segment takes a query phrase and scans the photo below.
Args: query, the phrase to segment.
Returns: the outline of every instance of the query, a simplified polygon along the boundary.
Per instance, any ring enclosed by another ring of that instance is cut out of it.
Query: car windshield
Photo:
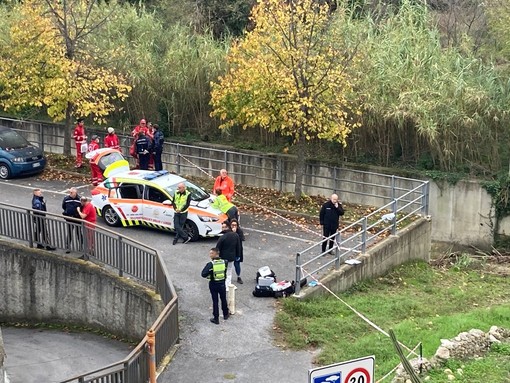
[[[123,160],[124,158],[120,152],[112,152],[102,156],[98,162],[98,164],[99,168],[103,171],[111,164],[117,161]]]
[[[210,197],[210,196],[205,190],[198,186],[188,181],[185,181],[186,188],[191,194],[191,199],[194,201],[201,201],[206,199]],[[174,196],[175,192],[176,192],[178,183],[165,187],[165,190],[172,196]]]
[[[0,147],[7,149],[5,150],[19,149],[28,147],[31,144],[27,140],[15,131],[10,129],[0,130]]]

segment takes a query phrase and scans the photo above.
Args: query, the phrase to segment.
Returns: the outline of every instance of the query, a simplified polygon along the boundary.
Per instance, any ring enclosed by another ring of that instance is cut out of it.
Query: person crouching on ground
[[[217,196],[215,200],[211,204],[210,206],[219,210],[228,216],[228,220],[230,221],[233,219],[239,220],[239,215],[237,207],[227,199],[219,187],[215,192]]]
[[[91,179],[93,186],[97,186],[102,180],[102,172],[98,165],[95,162],[95,156],[91,153],[100,148],[99,144],[100,140],[96,134],[91,137],[91,141],[88,147],[88,153],[89,163],[91,171]]]
[[[229,319],[229,314],[227,302],[225,282],[226,274],[227,262],[219,257],[219,251],[216,247],[209,250],[209,256],[211,261],[206,264],[201,273],[202,277],[209,279],[209,288],[213,304],[213,317],[209,320],[215,324],[219,324],[219,300],[221,300],[222,313],[225,320]]]

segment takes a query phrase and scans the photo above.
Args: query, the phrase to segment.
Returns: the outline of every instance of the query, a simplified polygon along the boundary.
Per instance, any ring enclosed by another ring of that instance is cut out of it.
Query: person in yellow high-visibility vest
[[[227,302],[225,281],[226,277],[227,261],[219,257],[219,251],[216,247],[209,250],[209,256],[211,261],[207,263],[201,273],[201,276],[209,280],[209,288],[213,303],[213,317],[209,320],[215,324],[219,324],[219,311],[218,304],[221,299],[221,306],[224,320],[229,319],[229,314]]]
[[[190,205],[191,200],[191,196],[190,192],[186,190],[185,184],[181,182],[177,185],[177,190],[174,195],[172,203],[175,212],[174,215],[174,227],[176,234],[173,241],[173,245],[177,244],[179,238],[183,238],[183,243],[187,243],[192,239],[184,230],[184,226],[187,219],[187,215],[188,209]]]
[[[219,210],[227,215],[229,221],[233,219],[239,220],[239,215],[237,207],[227,199],[220,188],[217,188],[215,192],[217,196],[215,200],[211,204],[210,206]]]

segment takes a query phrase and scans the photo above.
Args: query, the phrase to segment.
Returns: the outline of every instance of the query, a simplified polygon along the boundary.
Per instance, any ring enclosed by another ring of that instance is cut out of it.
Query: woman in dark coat
[[[243,241],[245,241],[244,231],[240,228],[238,220],[234,218],[234,219],[231,220],[231,230],[236,233],[238,234],[240,241],[240,256],[236,258],[235,262],[234,260],[234,265],[237,276],[237,282],[243,285],[243,281],[240,275],[241,273],[241,262],[243,262]]]

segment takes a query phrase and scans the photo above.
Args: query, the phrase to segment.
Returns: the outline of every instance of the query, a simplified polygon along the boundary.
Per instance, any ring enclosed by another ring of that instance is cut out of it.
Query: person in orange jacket
[[[88,150],[82,151],[82,144],[86,144],[87,141],[87,137],[85,133],[84,120],[83,118],[79,118],[73,132],[73,137],[72,137],[75,141],[76,151],[76,155],[75,168],[80,168],[82,165],[82,154]]]
[[[220,174],[215,180],[213,188],[213,194],[217,195],[216,194],[216,189],[221,189],[222,193],[227,199],[230,203],[234,194],[234,184],[233,180],[229,177],[226,169],[221,169]]]

